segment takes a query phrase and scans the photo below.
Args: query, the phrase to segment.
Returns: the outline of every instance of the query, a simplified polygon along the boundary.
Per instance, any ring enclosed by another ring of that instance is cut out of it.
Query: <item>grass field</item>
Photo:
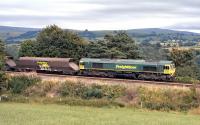
[[[172,113],[148,111],[144,111],[136,110],[128,108],[101,108],[79,107],[75,107],[56,105],[49,105],[29,104],[7,103],[0,103],[0,125],[200,125],[200,116],[181,114],[183,113]]]

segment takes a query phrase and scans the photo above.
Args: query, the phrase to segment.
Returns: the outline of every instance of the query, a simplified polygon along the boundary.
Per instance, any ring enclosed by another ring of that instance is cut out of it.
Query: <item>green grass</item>
[[[136,110],[129,108],[97,108],[72,106],[56,105],[50,105],[30,104],[8,103],[0,103],[0,125],[200,125],[200,116],[181,114],[183,113],[171,113],[150,111],[146,111]]]

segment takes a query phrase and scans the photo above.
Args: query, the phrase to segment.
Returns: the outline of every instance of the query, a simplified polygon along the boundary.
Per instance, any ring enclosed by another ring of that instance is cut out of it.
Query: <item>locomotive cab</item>
[[[82,70],[84,69],[84,63],[85,62],[81,61],[79,63],[79,69]]]
[[[164,74],[167,75],[173,76],[175,73],[175,68],[174,64],[168,64],[163,67],[164,71]]]

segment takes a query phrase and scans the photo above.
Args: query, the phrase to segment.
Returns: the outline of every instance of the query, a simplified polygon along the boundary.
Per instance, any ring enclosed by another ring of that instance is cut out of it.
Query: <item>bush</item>
[[[191,77],[187,76],[183,77],[176,77],[176,81],[178,82],[187,83],[191,83],[191,84],[195,83],[199,83],[199,80],[197,80]]]
[[[104,96],[110,99],[114,99],[119,97],[125,95],[126,88],[124,86],[116,85],[112,86],[114,85],[110,86],[108,85],[104,85],[100,87],[102,87],[102,90],[104,94]]]
[[[6,82],[7,78],[7,77],[4,72],[0,71],[0,96],[3,92],[3,90],[6,90],[7,86]]]
[[[100,85],[88,85],[88,86],[82,83],[78,82],[78,83],[67,81],[61,85],[59,89],[59,93],[64,97],[68,96],[73,97],[79,97],[85,99],[89,99],[94,98],[98,99],[102,98],[113,99],[123,95],[125,90],[125,88],[120,86],[116,86]]]
[[[86,92],[87,87],[83,84],[79,82],[78,83],[74,82],[67,81],[63,83],[62,83],[59,89],[59,92],[61,95],[62,96],[66,97],[64,96],[77,97],[83,97],[85,90]]]
[[[92,88],[88,88],[85,92],[83,97],[87,99],[94,98],[98,98],[98,99],[103,97],[104,96],[102,90],[100,88],[90,87]]]
[[[41,80],[41,79],[35,76],[31,76],[21,75],[19,76],[15,76],[11,77],[8,81],[8,87],[10,91],[11,89],[11,92],[15,94],[19,94],[23,92],[24,92],[24,90],[30,86],[35,85],[35,84],[40,82]]]
[[[200,71],[198,67],[199,66],[193,65],[194,66],[189,66],[185,65],[187,66],[177,67],[176,68],[176,74],[175,74],[177,78],[180,78],[184,83],[184,81],[187,82],[191,83],[191,80],[200,80]]]
[[[196,92],[193,90],[184,90],[160,89],[152,89],[152,90],[142,87],[138,89],[140,101],[141,107],[142,107],[154,110],[163,110],[167,111],[170,110],[174,110],[185,111],[190,109],[194,107],[198,107],[199,105],[196,95]]]

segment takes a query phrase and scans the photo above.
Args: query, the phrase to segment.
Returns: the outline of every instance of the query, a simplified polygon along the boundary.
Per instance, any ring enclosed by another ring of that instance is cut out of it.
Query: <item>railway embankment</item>
[[[200,91],[198,87],[192,86],[170,86],[157,84],[145,83],[141,84],[130,80],[127,82],[126,80],[118,79],[113,80],[109,79],[104,79],[93,77],[66,76],[46,75],[31,73],[17,73],[11,74],[10,72],[8,79],[7,85],[7,89],[2,96],[2,101],[12,102],[29,103],[43,103],[72,105],[100,107],[107,107],[111,106],[118,107],[127,107],[142,108],[154,110],[171,111],[169,110],[178,111],[188,111],[195,108],[198,108],[200,103]]]
[[[48,74],[32,72],[26,73],[28,72],[7,72],[7,74],[11,76],[26,75],[28,76],[33,75],[37,76],[42,79],[40,80],[47,81],[51,81],[62,82],[68,80],[68,81],[77,82],[81,82],[87,84],[91,84],[108,85],[121,85],[129,88],[132,87],[138,87],[140,86],[154,88],[163,88],[180,89],[189,89],[192,87],[200,88],[200,84],[196,84],[176,82],[167,82],[153,81],[137,80],[127,79],[111,78],[93,77],[80,76],[66,75]]]

